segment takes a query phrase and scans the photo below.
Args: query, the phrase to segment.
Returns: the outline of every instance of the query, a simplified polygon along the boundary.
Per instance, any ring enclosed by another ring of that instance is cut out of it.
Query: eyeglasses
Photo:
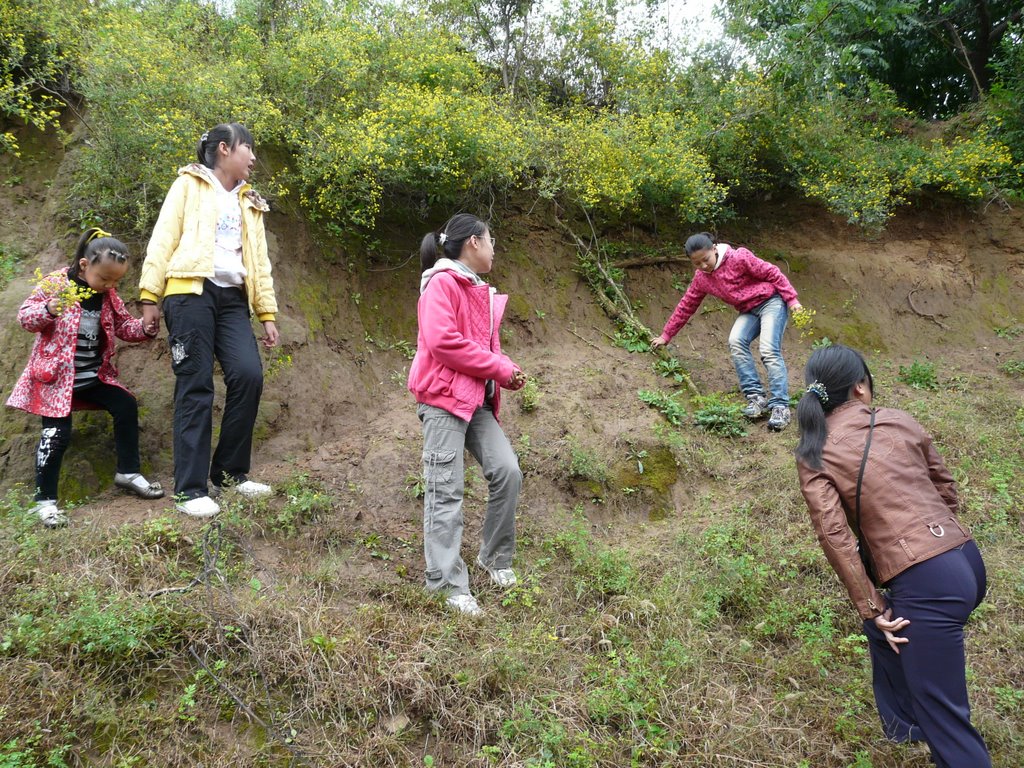
[[[496,245],[496,240],[494,236],[487,236],[487,241],[488,239],[490,243],[492,247],[492,248]],[[481,239],[485,236],[479,235],[474,235],[474,237],[481,238]]]

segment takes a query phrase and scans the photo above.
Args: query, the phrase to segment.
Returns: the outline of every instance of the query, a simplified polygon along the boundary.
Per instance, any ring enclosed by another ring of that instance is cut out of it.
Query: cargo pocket
[[[180,335],[168,337],[168,341],[173,373],[178,376],[195,374],[199,369],[199,361],[196,351],[196,342],[198,331],[194,329]]]
[[[456,451],[452,450],[438,450],[434,451],[423,451],[424,476],[428,486],[438,484],[449,484],[453,480]]]

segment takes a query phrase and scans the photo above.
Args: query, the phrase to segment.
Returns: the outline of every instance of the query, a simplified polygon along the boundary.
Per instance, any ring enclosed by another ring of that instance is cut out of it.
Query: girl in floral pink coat
[[[37,335],[27,364],[6,405],[42,416],[42,432],[36,455],[36,513],[46,527],[58,527],[68,522],[56,499],[61,463],[71,436],[72,410],[102,408],[112,414],[117,457],[116,485],[145,498],[159,498],[165,494],[158,483],[151,483],[141,474],[138,441],[138,406],[135,398],[117,379],[118,373],[112,359],[115,351],[115,337],[135,343],[156,335],[156,327],[148,327],[128,313],[114,288],[127,270],[127,246],[96,227],[85,232],[80,240],[72,265],[45,276],[19,309],[18,319],[24,329]]]

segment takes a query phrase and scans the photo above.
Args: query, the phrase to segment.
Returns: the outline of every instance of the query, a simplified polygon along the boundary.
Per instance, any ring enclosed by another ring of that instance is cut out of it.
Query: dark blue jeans
[[[871,619],[863,624],[869,640],[876,703],[885,734],[891,741],[924,740],[930,747],[933,761],[941,768],[989,768],[991,761],[981,736],[971,724],[965,673],[964,626],[971,612],[983,600],[986,590],[986,572],[979,550],[973,540],[959,547],[915,565],[897,576],[888,585],[892,616],[907,618],[911,624],[899,634],[910,641],[900,646],[900,654],[894,653]]]
[[[202,294],[176,294],[163,299],[163,313],[169,334],[172,368],[176,377],[174,423],[174,495],[186,500],[208,495],[207,477],[216,485],[243,482],[250,468],[253,433],[263,386],[262,365],[244,290],[220,287],[207,280]],[[218,445],[211,458],[215,358],[223,369],[226,393]]]

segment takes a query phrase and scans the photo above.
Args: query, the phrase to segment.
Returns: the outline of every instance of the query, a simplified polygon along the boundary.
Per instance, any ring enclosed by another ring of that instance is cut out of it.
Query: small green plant
[[[742,437],[748,434],[740,405],[729,402],[723,395],[713,393],[708,395],[695,397],[694,401],[696,408],[693,418],[694,423],[704,431],[727,437]]]
[[[570,458],[568,470],[569,476],[573,478],[587,480],[602,484],[607,481],[608,471],[605,465],[593,451],[586,449],[574,442],[570,446]]]
[[[23,254],[18,250],[0,243],[0,289],[2,289],[14,278],[18,271],[19,262],[23,259]]]
[[[1009,361],[1000,366],[1000,370],[1012,377],[1020,377],[1024,376],[1024,360],[1016,360],[1012,361]]]
[[[271,528],[288,536],[296,535],[298,526],[315,518],[319,515],[328,513],[333,507],[334,501],[318,482],[311,480],[307,474],[301,473],[290,477],[281,488],[286,501],[270,522]]]
[[[407,475],[405,489],[408,496],[413,499],[420,499],[425,496],[426,488],[426,481],[422,473],[418,474],[411,474]]]
[[[1024,325],[1016,324],[1015,325],[1009,326],[996,327],[993,329],[996,336],[1003,339],[1014,339],[1024,334]]]
[[[525,413],[533,412],[537,408],[541,395],[540,389],[536,379],[530,376],[520,391],[520,404],[521,410]]]
[[[812,349],[819,349],[826,348],[832,346],[834,342],[827,336],[823,336],[823,337],[812,342]]]
[[[655,362],[652,367],[655,373],[662,377],[671,379],[677,383],[681,383],[685,381],[686,377],[686,371],[681,362],[672,356],[667,358],[662,358]]]
[[[631,352],[645,352],[650,351],[650,340],[642,333],[638,330],[630,326],[622,326],[616,333],[614,339],[615,344]]]
[[[684,406],[677,401],[674,396],[663,392],[650,390],[639,390],[638,399],[648,405],[660,411],[670,423],[676,426],[682,426],[689,415]]]
[[[932,391],[937,390],[939,386],[934,363],[916,360],[909,366],[899,366],[899,379],[913,388]]]

